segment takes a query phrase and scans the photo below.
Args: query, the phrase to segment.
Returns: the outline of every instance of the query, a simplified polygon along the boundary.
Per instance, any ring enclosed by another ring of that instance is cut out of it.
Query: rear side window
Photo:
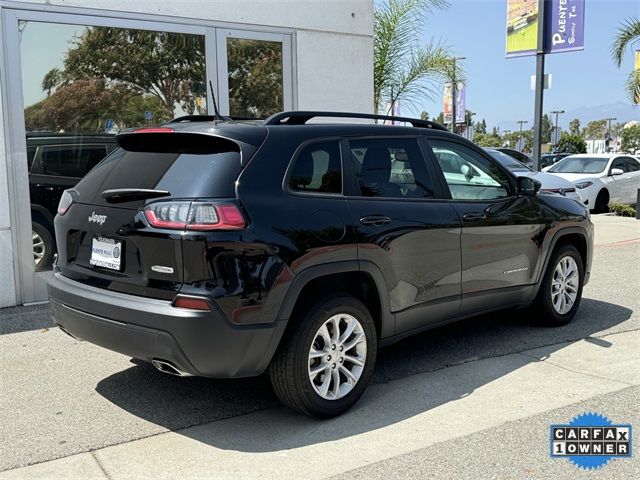
[[[28,167],[28,171],[32,171],[31,170],[35,156],[38,147],[32,146],[31,147],[27,147],[27,155]]]
[[[295,160],[288,182],[289,188],[294,191],[302,192],[339,194],[342,190],[342,178],[340,149],[338,141],[328,141],[307,145],[301,150]]]
[[[189,150],[188,146],[169,152],[130,151],[119,147],[113,152],[76,186],[82,202],[103,205],[107,205],[100,195],[104,190],[115,189],[150,189],[165,190],[171,193],[170,198],[235,198],[235,184],[241,170],[240,151],[235,143],[222,139],[219,144],[213,144],[208,148],[200,147],[196,150]],[[121,205],[128,206],[144,203],[144,201],[133,201]]]
[[[361,196],[372,197],[401,198],[435,198],[433,183],[416,139],[410,138],[384,138],[382,139],[372,139],[352,140],[350,144],[351,160],[355,170],[358,184],[356,188]]]
[[[57,146],[41,146],[41,154],[42,170],[45,175],[72,177],[81,178],[107,155],[106,145],[59,145]]]

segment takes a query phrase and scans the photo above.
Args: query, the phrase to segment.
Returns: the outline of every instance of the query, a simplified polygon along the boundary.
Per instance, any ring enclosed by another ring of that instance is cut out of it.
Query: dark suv
[[[256,376],[267,370],[277,395],[288,406],[308,414],[327,418],[345,411],[359,399],[371,377],[379,347],[424,330],[495,309],[534,306],[541,321],[555,326],[567,323],[575,315],[591,266],[593,227],[585,206],[559,195],[538,193],[539,183],[528,177],[517,178],[480,148],[433,122],[359,114],[308,112],[285,112],[261,121],[178,120],[161,127],[145,128],[117,135],[119,147],[62,197],[55,223],[59,254],[49,289],[53,314],[60,328],[72,336],[154,364],[157,369],[170,374],[222,378]],[[309,123],[315,117],[381,118],[407,122],[413,126]]]
[[[72,134],[59,134],[48,132],[28,132],[26,137],[32,224],[33,249],[35,266],[38,271],[50,268],[56,248],[54,240],[54,227],[53,223],[57,207],[64,190],[72,187],[95,165],[116,148],[115,135],[101,134],[90,135]]]

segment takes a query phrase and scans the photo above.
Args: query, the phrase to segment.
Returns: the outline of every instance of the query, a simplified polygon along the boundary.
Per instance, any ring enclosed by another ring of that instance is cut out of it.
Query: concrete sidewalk
[[[640,331],[632,330],[570,343],[563,343],[513,354],[479,360],[372,386],[357,407],[340,418],[322,422],[299,416],[283,408],[276,408],[168,433],[1,473],[0,479],[70,478],[145,479],[195,478],[238,479],[325,478],[514,421],[528,418],[548,411],[640,385]],[[538,440],[543,457],[539,462],[553,462],[548,456],[548,431],[544,431]],[[616,418],[620,422],[629,422],[631,418]],[[624,464],[616,471],[624,475]],[[565,422],[568,418],[558,418],[556,422]]]
[[[631,243],[640,243],[640,221],[633,218],[616,216],[611,214],[599,214],[590,216],[595,228],[595,235],[594,244],[597,246],[621,245]]]

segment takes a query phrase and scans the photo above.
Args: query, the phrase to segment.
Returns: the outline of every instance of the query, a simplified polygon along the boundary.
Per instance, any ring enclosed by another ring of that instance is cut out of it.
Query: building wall
[[[0,307],[10,306],[16,304],[16,290],[14,280],[13,253],[12,238],[9,204],[9,195],[8,172],[6,166],[6,145],[3,133],[6,120],[4,113],[2,98],[2,82],[3,68],[0,68]]]
[[[112,0],[23,0],[19,2],[0,0],[0,7],[29,8],[45,11],[62,8],[66,11],[90,14],[102,13],[115,17],[131,18],[138,14],[161,16],[160,21],[166,20],[189,24],[205,21],[228,22],[230,28],[242,29],[245,24],[247,29],[261,31],[260,27],[283,28],[294,31],[294,72],[297,109],[343,110],[372,112],[373,82],[373,0]],[[14,235],[9,207],[15,209],[15,202],[10,197],[12,174],[8,170],[7,156],[12,154],[6,146],[5,126],[9,121],[6,114],[6,106],[0,102],[0,307],[15,305],[17,297],[14,270],[14,258],[18,250],[11,239]],[[21,94],[21,92],[2,92],[2,67],[0,73],[0,97]],[[23,258],[21,262],[31,262],[32,258]],[[32,282],[31,278],[22,282]]]

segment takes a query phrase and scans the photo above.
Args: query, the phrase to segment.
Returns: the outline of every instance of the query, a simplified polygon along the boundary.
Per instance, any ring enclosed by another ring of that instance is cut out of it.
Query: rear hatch
[[[117,138],[121,146],[99,164],[77,184],[72,193],[74,201],[66,213],[56,216],[56,238],[59,252],[58,267],[63,275],[84,283],[106,289],[154,298],[173,299],[183,283],[182,238],[187,226],[182,227],[174,221],[192,213],[190,207],[203,202],[226,202],[232,205],[235,201],[235,184],[241,169],[241,149],[239,143],[223,138],[205,134],[172,132],[168,129],[147,129],[147,132],[122,135]],[[208,210],[197,211],[199,218],[207,215]]]

